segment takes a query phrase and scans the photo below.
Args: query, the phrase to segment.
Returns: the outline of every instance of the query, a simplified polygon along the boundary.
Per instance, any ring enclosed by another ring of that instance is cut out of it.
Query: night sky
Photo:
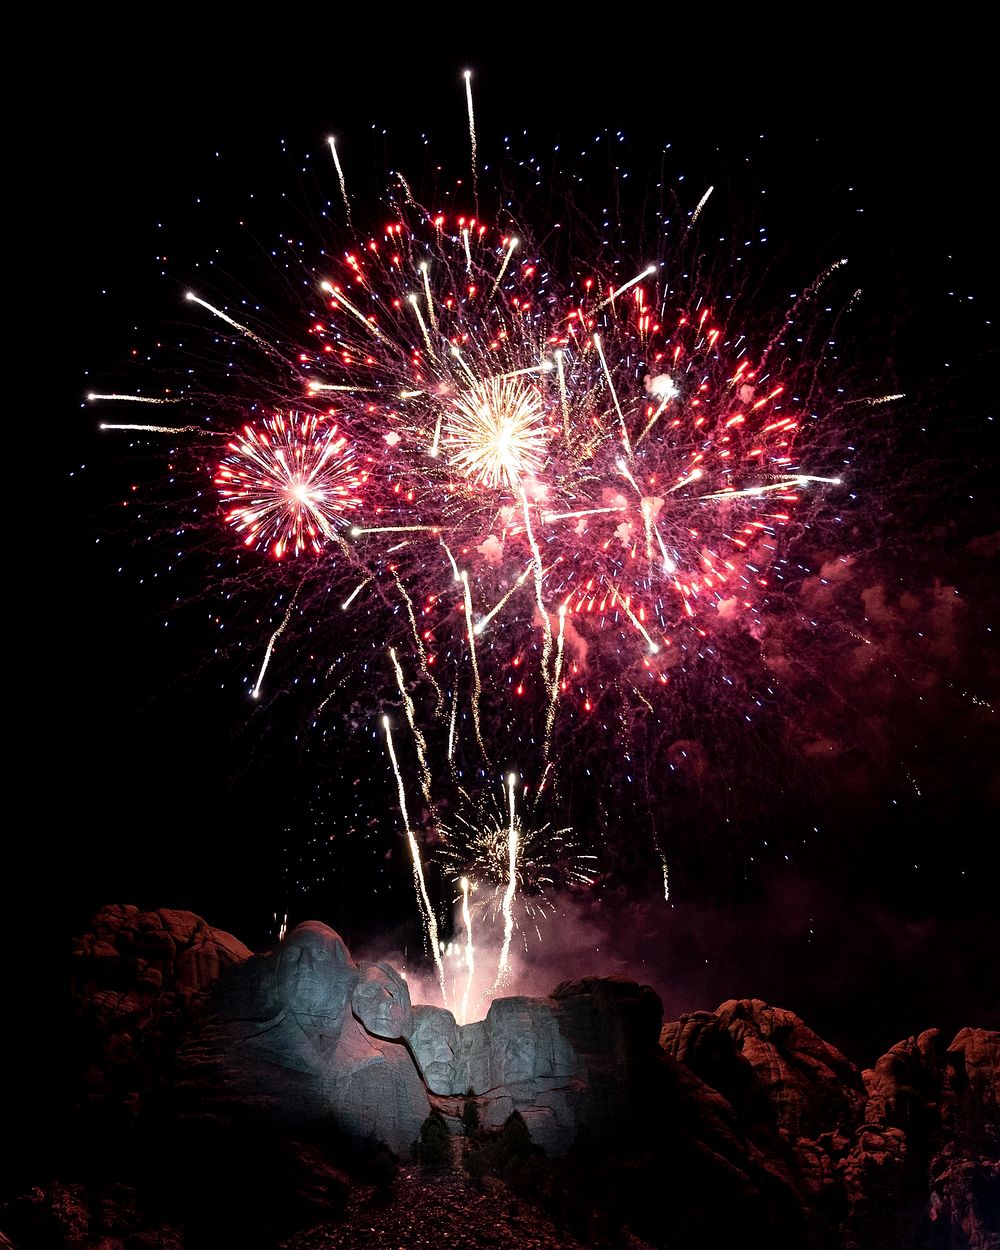
[[[715,221],[723,235],[765,222],[775,253],[760,290],[808,282],[824,263],[846,254],[866,306],[840,350],[860,394],[907,393],[883,425],[868,419],[856,463],[858,503],[841,548],[856,559],[848,580],[815,605],[830,621],[780,722],[741,739],[710,703],[686,721],[691,750],[663,788],[673,887],[668,908],[645,818],[666,758],[622,817],[594,892],[573,898],[537,954],[536,992],[569,973],[619,970],[654,983],[672,1014],[755,995],[792,1009],[865,1064],[898,1038],[933,1025],[1000,1027],[994,866],[997,822],[996,355],[995,145],[982,123],[987,77],[965,48],[841,36],[792,56],[765,33],[636,29],[577,56],[556,52],[558,33],[506,35],[508,53],[471,39],[453,54],[420,31],[417,50],[388,28],[358,40],[301,30],[301,44],[260,37],[253,57],[237,61],[221,43],[177,36],[125,59],[112,55],[114,32],[88,31],[51,77],[66,114],[61,136],[47,139],[42,177],[50,210],[48,355],[30,423],[45,431],[46,539],[30,543],[36,610],[18,613],[33,656],[31,762],[42,774],[25,840],[32,866],[7,877],[27,915],[48,916],[52,995],[60,994],[59,946],[107,901],[190,908],[256,946],[273,937],[275,912],[328,921],[356,945],[390,950],[419,940],[387,773],[367,781],[385,805],[370,841],[322,842],[312,881],[313,840],[343,803],[344,774],[308,735],[308,705],[287,701],[250,723],[236,675],[254,664],[245,651],[215,663],[200,608],[163,627],[170,598],[198,592],[154,576],[115,506],[132,482],[155,474],[155,446],[136,455],[95,428],[109,413],[81,405],[85,391],[144,385],[143,365],[129,358],[191,317],[178,305],[186,283],[209,292],[208,259],[251,288],[264,267],[232,223],[250,194],[259,230],[297,230],[306,206],[338,195],[323,140],[337,133],[354,202],[376,206],[388,166],[419,170],[444,188],[466,174],[468,155],[462,69],[474,70],[480,164],[500,165],[505,134],[539,157],[621,131],[626,203],[645,204],[661,176],[685,175],[689,210],[709,183],[740,219]],[[880,660],[868,671],[848,663],[851,629],[874,631]],[[610,157],[600,158],[583,195],[599,208]],[[546,211],[546,186],[530,192],[523,216]],[[651,156],[671,144],[664,175]],[[825,535],[814,563],[835,554]]]

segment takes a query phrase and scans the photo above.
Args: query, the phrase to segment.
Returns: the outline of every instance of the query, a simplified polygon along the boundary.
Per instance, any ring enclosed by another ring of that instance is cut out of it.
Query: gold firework
[[[455,399],[447,418],[447,438],[452,451],[451,464],[468,477],[488,487],[506,486],[515,489],[524,477],[538,473],[544,465],[546,438],[544,409],[537,389],[520,379],[497,377],[478,382],[472,389]]]

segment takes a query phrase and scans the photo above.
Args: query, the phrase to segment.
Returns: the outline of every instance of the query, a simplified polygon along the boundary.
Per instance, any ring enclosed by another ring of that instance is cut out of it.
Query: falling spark
[[[437,334],[439,329],[429,278],[429,267],[426,260],[419,265],[422,275],[426,302],[432,327]]]
[[[475,967],[474,950],[471,912],[469,903],[470,883],[467,877],[462,877],[459,884],[462,894],[462,917],[466,935],[465,955],[466,973],[466,981],[462,1003],[462,1024],[468,1020],[468,1007],[471,988]]]
[[[439,717],[443,709],[443,693],[437,681],[431,672],[427,660],[427,654],[421,638],[419,628],[412,601],[397,573],[393,573],[393,579],[405,604],[415,646],[423,675],[435,691],[436,707],[436,713]]]
[[[273,652],[276,641],[288,626],[299,592],[304,584],[305,579],[303,579],[290,600],[284,619],[272,634],[267,646],[257,680],[251,692],[252,698],[259,699],[261,686]]]
[[[436,353],[419,305],[419,297],[416,293],[412,293],[408,296],[408,300],[413,310],[421,330],[422,335],[429,354],[432,358],[436,359]]]
[[[496,292],[504,276],[513,253],[519,243],[518,237],[512,237],[509,242],[509,246],[502,263],[491,288],[489,298],[492,299]]]
[[[467,634],[470,652],[470,660],[473,676],[473,693],[472,706],[474,730],[477,742],[484,756],[488,756],[482,734],[480,715],[482,688],[475,642],[475,634],[471,596],[468,574],[463,570],[461,575],[464,591],[464,602],[467,626]]]
[[[559,610],[559,626],[556,647],[556,656],[552,680],[549,691],[549,701],[545,729],[543,752],[543,757],[547,765],[551,752],[551,744],[563,665],[566,607],[562,606]]]
[[[497,975],[491,993],[507,982],[510,971],[510,950],[513,934],[513,903],[516,889],[517,873],[517,828],[515,816],[514,788],[516,779],[514,773],[509,773],[508,778],[508,795],[509,815],[508,838],[508,881],[502,903],[502,912],[504,920],[504,938],[499,958]]]
[[[624,415],[622,411],[603,349],[599,334],[593,334],[593,341],[598,353],[607,381],[618,416],[622,435],[622,441],[627,453],[631,457],[632,449],[627,430]]]
[[[345,208],[347,225],[351,226],[351,211],[347,193],[345,179],[342,167],[339,158],[335,138],[331,135],[328,140],[339,181],[342,196]]]
[[[369,576],[362,580],[354,590],[342,604],[342,610],[347,610],[358,595],[365,587],[373,581],[373,577]]]
[[[527,566],[511,588],[507,591],[494,607],[483,617],[477,623],[474,631],[477,635],[481,635],[495,616],[500,612],[512,596],[525,582],[535,566],[533,560]]]
[[[221,310],[189,291],[184,298],[200,305],[227,324],[234,328],[267,351],[272,351],[271,345],[261,338],[247,327],[236,321]]]
[[[560,403],[563,421],[564,436],[568,444],[570,438],[568,398],[562,351],[557,349],[554,354],[556,360],[560,398]]]
[[[132,395],[117,393],[99,393],[91,392],[86,395],[87,402],[114,401],[147,404],[171,404],[183,402],[180,397],[156,397]],[[134,428],[129,426],[113,427],[107,427],[102,425],[101,428]]]
[[[441,546],[443,547],[453,571],[454,581],[457,583],[461,581],[461,576],[453,554],[447,544],[442,540]]]
[[[774,334],[762,353],[758,368],[761,373],[765,370],[771,351],[782,339],[788,329],[793,323],[796,315],[800,307],[811,300],[820,288],[833,273],[849,263],[846,257],[835,261],[828,266],[793,303],[786,314],[782,325]]]
[[[443,1005],[447,1006],[447,992],[437,924],[426,886],[418,842],[410,824],[405,795],[405,791],[393,743],[389,716],[383,716],[383,722],[389,753],[397,784],[400,807],[410,852],[418,905],[426,930],[426,937],[431,949],[438,973]]]
[[[192,433],[207,437],[227,437],[220,431],[210,431],[196,425],[176,426],[172,427],[148,424],[133,424],[101,423],[99,427],[102,430],[118,430],[167,434],[182,433]]]
[[[368,318],[345,296],[330,283],[325,281],[320,284],[321,289],[327,293],[356,318],[377,340],[384,341],[384,337],[376,325]]]
[[[352,385],[328,384],[315,381],[310,381],[307,386],[307,390],[312,393],[340,392],[349,393],[369,393],[375,391],[376,388]]]
[[[471,85],[471,71],[464,70],[471,151],[471,167],[473,179],[473,191],[478,213],[478,181],[477,158],[477,145]]]
[[[704,207],[714,190],[714,186],[710,185],[698,203],[693,212],[685,233],[691,230],[697,221]]]
[[[529,507],[526,492],[522,486],[520,493],[525,523],[526,534],[532,552],[535,577],[536,602],[543,625],[543,641],[541,663],[543,681],[548,685],[550,681],[549,665],[552,643],[552,631],[548,613],[545,607],[542,590],[544,573],[540,551],[531,524]]]
[[[902,400],[906,398],[905,393],[896,393],[875,397],[865,397],[846,401],[844,406],[857,405],[862,404],[871,407],[877,407],[885,404]]]
[[[657,266],[651,264],[647,268],[630,280],[611,292],[608,296],[597,305],[594,311],[599,311],[612,302],[619,296],[632,287],[636,285],[645,278],[656,273]]]
[[[390,648],[389,653],[395,672],[398,687],[403,701],[408,723],[414,739],[420,771],[422,791],[427,805],[432,806],[431,789],[431,776],[427,760],[427,744],[425,736],[416,721],[415,707],[406,687],[403,672],[395,648]]]
[[[457,683],[453,696],[449,727],[448,748],[447,756],[450,763],[454,759],[455,734],[458,702]]]

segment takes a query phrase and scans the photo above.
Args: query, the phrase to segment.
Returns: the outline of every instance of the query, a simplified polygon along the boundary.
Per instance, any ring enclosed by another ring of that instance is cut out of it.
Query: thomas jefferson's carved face
[[[357,979],[357,969],[343,940],[331,929],[319,922],[310,921],[299,925],[286,937],[278,957],[277,968],[277,990],[281,1002],[288,1010],[304,1014],[339,1019],[345,1012]]]
[[[377,1037],[392,1040],[408,1036],[412,1020],[409,993],[405,982],[391,966],[385,963],[375,964],[363,963],[361,967],[360,977],[352,998],[352,1009],[367,1031]]]

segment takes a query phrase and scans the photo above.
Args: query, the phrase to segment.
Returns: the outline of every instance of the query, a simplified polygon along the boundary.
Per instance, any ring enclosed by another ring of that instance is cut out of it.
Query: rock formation
[[[180,1053],[181,1089],[190,1102],[222,1085],[230,1101],[267,1107],[275,1119],[290,1125],[330,1119],[347,1135],[379,1139],[398,1152],[409,1149],[430,1109],[426,1088],[404,1040],[412,1028],[412,1014],[406,982],[387,964],[355,963],[341,938],[321,922],[305,922],[290,932],[276,951],[249,959],[218,986],[204,1021]]]
[[[551,1172],[552,1183],[566,1185],[568,1208],[602,1202],[626,1213],[628,1226],[656,1244],[730,1245],[736,1239],[767,1246],[1000,1250],[1000,1033],[964,1028],[951,1042],[937,1029],[900,1041],[864,1073],[792,1013],[755,999],[735,999],[662,1025],[660,1000],[649,988],[609,977],[563,982],[546,998],[512,997],[493,1001],[484,1019],[461,1027],[444,1008],[411,1004],[405,980],[389,964],[356,962],[339,936],[317,921],[299,925],[275,950],[260,956],[190,913],[109,906],[75,944],[73,982],[78,1048],[84,1058],[81,1137],[86,1155],[97,1141],[149,1150],[145,1172],[182,1199],[192,1175],[211,1179],[197,1218],[220,1209],[218,1193],[264,1195],[257,1209],[236,1197],[241,1244],[252,1244],[262,1212],[295,1212],[291,1222],[331,1219],[351,1185],[344,1168],[369,1138],[406,1154],[433,1107],[457,1134],[469,1090],[486,1132],[518,1112],[531,1136],[554,1160],[568,1152],[567,1170]],[[9,1229],[44,1227],[55,1245],[90,1246],[78,1227],[107,1229],[107,1247],[134,1244],[115,1229],[154,1227],[136,1187],[113,1194],[69,1175],[24,1196]],[[164,1246],[195,1218],[180,1202]],[[224,1244],[233,1227],[220,1225],[204,1244]]]

